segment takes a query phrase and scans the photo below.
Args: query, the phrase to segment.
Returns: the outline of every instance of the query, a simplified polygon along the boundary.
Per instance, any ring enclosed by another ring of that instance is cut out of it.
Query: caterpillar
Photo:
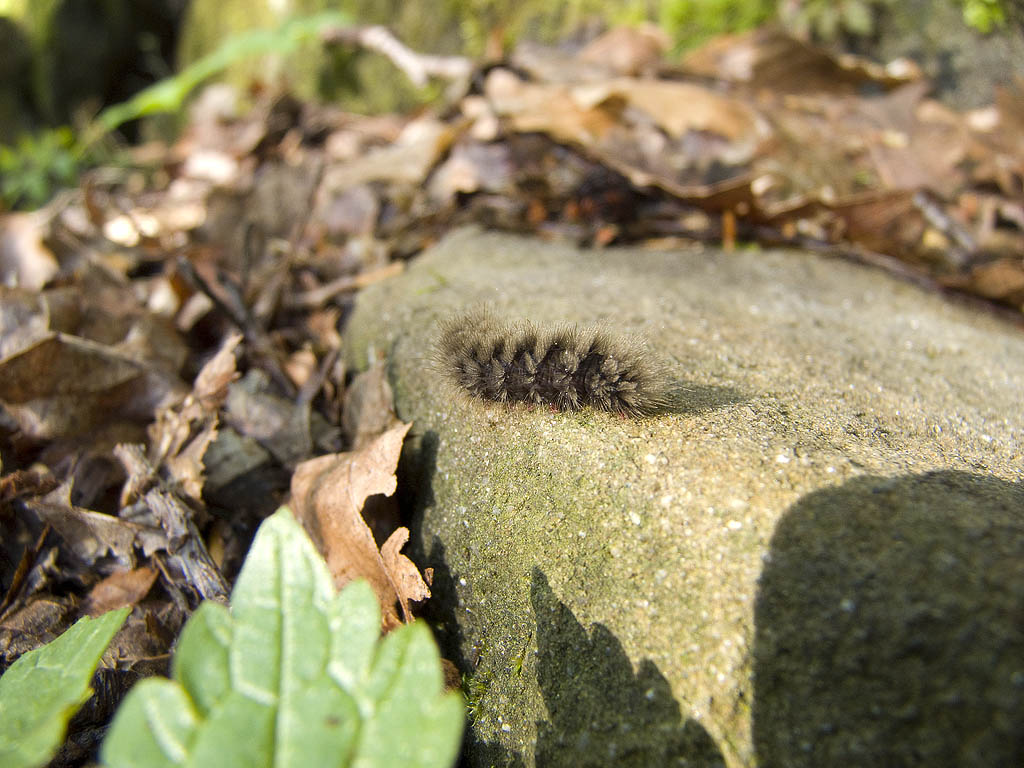
[[[564,324],[544,328],[526,320],[503,322],[486,308],[475,308],[442,321],[433,354],[435,367],[450,381],[473,396],[495,402],[548,404],[559,410],[570,411],[588,407],[632,417],[650,416],[664,411],[671,405],[670,384],[663,365],[639,339],[609,332],[605,328]]]

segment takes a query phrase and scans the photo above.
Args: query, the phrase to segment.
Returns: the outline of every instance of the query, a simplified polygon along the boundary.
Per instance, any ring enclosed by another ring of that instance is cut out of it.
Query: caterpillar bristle
[[[598,327],[583,327],[565,324],[546,329],[527,321],[502,322],[486,309],[477,308],[453,316],[442,322],[434,350],[434,365],[450,380],[473,396],[497,402],[547,404],[565,412],[587,407],[632,417],[648,416],[663,412],[669,405],[669,384],[664,367],[639,340],[610,332]]]

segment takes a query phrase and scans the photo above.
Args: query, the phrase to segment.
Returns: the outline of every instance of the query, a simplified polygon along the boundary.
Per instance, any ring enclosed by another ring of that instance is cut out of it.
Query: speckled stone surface
[[[614,249],[587,251],[506,235],[461,229],[413,262],[404,275],[364,291],[345,333],[350,364],[364,366],[369,356],[387,356],[399,416],[415,423],[403,459],[402,494],[414,515],[414,553],[421,565],[435,568],[432,613],[448,652],[466,671],[474,722],[467,757],[469,765],[620,766],[1019,765],[1024,757],[1024,415],[1024,333],[866,268],[797,252]],[[643,336],[671,365],[684,394],[674,412],[640,421],[587,411],[572,413],[480,403],[446,387],[427,361],[438,318],[482,301],[509,318],[600,323]]]

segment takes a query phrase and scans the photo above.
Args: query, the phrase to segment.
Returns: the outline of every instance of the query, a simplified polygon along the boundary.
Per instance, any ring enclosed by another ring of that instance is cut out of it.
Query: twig
[[[464,57],[421,54],[413,51],[396,38],[385,26],[367,26],[365,27],[337,27],[324,32],[321,37],[326,44],[339,43],[362,47],[383,54],[418,87],[423,87],[431,76],[452,80],[468,77],[472,69],[472,62]]]
[[[321,306],[338,294],[359,290],[369,285],[402,272],[404,268],[404,262],[394,262],[384,267],[352,276],[340,277],[314,289],[286,297],[283,302],[284,307],[291,309],[313,309]]]
[[[310,403],[322,387],[332,368],[338,359],[339,353],[338,349],[331,349],[326,354],[317,369],[313,374],[301,387],[296,398],[296,405],[304,405]]]
[[[186,281],[209,298],[217,309],[221,311],[243,334],[251,346],[251,350],[260,361],[268,374],[287,396],[295,396],[295,386],[284,372],[272,342],[246,307],[237,286],[227,279],[222,279],[216,288],[200,274],[185,256],[179,256],[177,263],[178,271]]]
[[[152,489],[144,496],[143,501],[166,533],[168,542],[167,551],[168,557],[181,571],[190,586],[194,588],[202,598],[226,604],[231,591],[216,564],[211,557],[186,506],[173,494],[157,489]]]

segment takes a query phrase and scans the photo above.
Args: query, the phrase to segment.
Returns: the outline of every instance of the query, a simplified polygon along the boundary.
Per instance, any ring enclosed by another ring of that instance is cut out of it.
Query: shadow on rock
[[[537,622],[537,678],[550,719],[539,724],[535,764],[544,768],[602,766],[691,766],[705,768],[725,765],[721,754],[710,735],[692,718],[684,723],[678,705],[665,678],[651,661],[642,661],[636,674],[619,640],[604,626],[596,623],[588,634],[569,609],[555,597],[542,570],[534,569],[530,596]]]
[[[737,389],[729,386],[705,385],[681,380],[672,382],[669,386],[668,399],[664,408],[658,413],[675,413],[687,415],[695,415],[718,409],[726,406],[745,402],[749,400],[749,396]]]
[[[758,764],[765,768],[811,766],[971,766],[1024,765],[1024,486],[968,473],[942,472],[891,479],[866,477],[808,495],[786,512],[775,531],[755,602],[753,734]]]
[[[422,613],[432,625],[444,656],[453,662],[463,674],[475,667],[477,660],[465,658],[462,651],[462,632],[457,620],[458,594],[454,578],[450,570],[445,546],[437,536],[432,537],[429,545],[422,537],[422,510],[435,504],[431,481],[436,471],[436,458],[439,440],[436,431],[427,431],[421,434],[413,434],[406,440],[398,467],[398,496],[402,521],[413,533],[407,553],[421,569],[431,568],[431,598],[421,607]]]

